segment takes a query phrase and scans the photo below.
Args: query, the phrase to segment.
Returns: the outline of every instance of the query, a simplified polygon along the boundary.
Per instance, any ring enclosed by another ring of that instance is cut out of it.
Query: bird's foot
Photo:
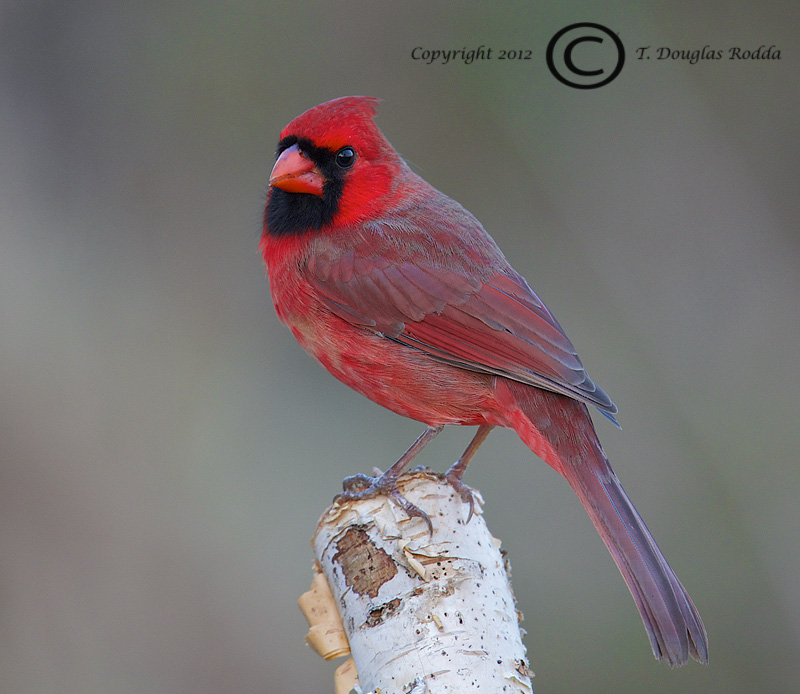
[[[461,477],[463,471],[456,462],[445,474],[444,478],[447,482],[461,498],[463,502],[469,505],[469,511],[466,523],[469,523],[474,514],[474,507],[475,503],[472,489],[462,481]]]
[[[486,424],[480,426],[467,448],[461,456],[447,471],[444,476],[446,480],[460,496],[464,503],[467,503],[469,507],[469,514],[466,522],[469,523],[474,514],[474,496],[472,490],[467,485],[462,482],[462,478],[472,457],[494,427],[494,425]]]
[[[355,501],[372,498],[383,495],[387,496],[405,512],[410,518],[415,517],[421,518],[428,527],[429,533],[432,537],[433,531],[432,522],[425,512],[405,498],[401,493],[397,484],[397,475],[393,474],[391,469],[384,473],[377,469],[373,469],[374,476],[358,474],[345,478],[343,482],[344,491],[334,497],[334,503],[340,503],[348,501]]]

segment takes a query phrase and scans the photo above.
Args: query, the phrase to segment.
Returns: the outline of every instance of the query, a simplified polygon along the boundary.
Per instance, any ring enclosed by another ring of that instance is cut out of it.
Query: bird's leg
[[[343,481],[343,492],[334,497],[334,503],[338,502],[371,498],[381,494],[387,495],[405,511],[409,516],[422,518],[428,526],[431,536],[433,531],[431,521],[427,514],[402,496],[397,486],[397,479],[409,466],[419,452],[444,429],[444,425],[428,427],[398,460],[385,473],[375,470],[377,477],[371,477],[363,474],[359,474],[348,477]]]
[[[460,457],[448,470],[445,474],[445,477],[448,482],[459,494],[464,502],[469,504],[469,512],[467,523],[471,520],[474,512],[474,499],[470,488],[462,482],[462,477],[470,461],[480,446],[494,427],[493,425],[481,425],[465,451]]]

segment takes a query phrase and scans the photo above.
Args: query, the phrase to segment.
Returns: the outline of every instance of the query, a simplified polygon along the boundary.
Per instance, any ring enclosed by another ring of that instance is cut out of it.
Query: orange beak
[[[272,170],[269,181],[270,185],[290,193],[305,193],[322,197],[323,193],[324,178],[316,165],[301,152],[296,143],[283,151],[278,158]]]

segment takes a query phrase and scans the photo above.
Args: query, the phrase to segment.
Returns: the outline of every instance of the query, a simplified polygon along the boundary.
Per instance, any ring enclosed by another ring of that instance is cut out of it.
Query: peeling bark
[[[515,602],[505,560],[499,549],[500,542],[491,537],[481,514],[481,498],[476,494],[476,515],[466,525],[467,507],[449,485],[434,474],[418,470],[400,477],[399,486],[403,495],[430,515],[434,530],[431,538],[423,520],[409,517],[385,496],[332,506],[321,518],[312,541],[319,567],[327,581],[357,668],[361,691],[379,691],[383,694],[407,692],[502,692],[528,694],[532,689]],[[337,692],[352,687],[352,673],[348,682],[337,685]],[[335,645],[329,652],[342,653]],[[330,625],[325,630],[336,633]]]

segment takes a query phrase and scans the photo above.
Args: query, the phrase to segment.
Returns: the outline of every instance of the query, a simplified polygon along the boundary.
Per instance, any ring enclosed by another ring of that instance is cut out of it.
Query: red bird
[[[395,482],[418,452],[448,424],[479,426],[476,435],[461,457],[446,475],[472,509],[472,496],[460,479],[474,453],[494,426],[511,427],[531,450],[566,478],[585,508],[623,576],[641,614],[655,657],[676,667],[691,658],[707,663],[707,638],[700,615],[621,486],[598,440],[587,406],[592,405],[616,424],[616,407],[604,391],[591,380],[560,325],[473,215],[412,171],[373,122],[379,101],[369,97],[344,97],[321,104],[296,117],[281,133],[266,204],[261,244],[276,312],[304,349],[341,381],[387,409],[427,424],[427,429],[387,472],[374,479],[360,474],[345,481],[345,500],[384,493],[430,524],[429,517],[401,496]]]

